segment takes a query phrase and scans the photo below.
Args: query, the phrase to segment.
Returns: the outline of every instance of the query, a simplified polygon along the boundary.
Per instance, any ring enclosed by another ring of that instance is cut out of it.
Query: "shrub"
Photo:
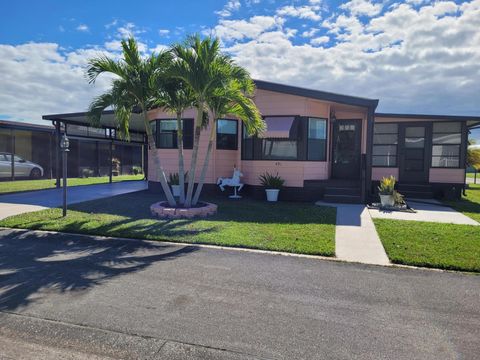
[[[81,172],[83,178],[88,178],[94,175],[94,171],[88,168],[83,168]]]
[[[169,181],[168,181],[170,185],[179,185],[179,174],[177,173],[170,173],[169,176]],[[184,173],[185,183],[187,183],[188,173],[188,171]]]
[[[143,171],[142,167],[138,166],[133,166],[132,169],[132,173],[135,175],[142,174],[143,172]]]
[[[259,176],[260,181],[262,185],[268,189],[280,189],[283,185],[285,181],[285,180],[281,178],[278,174],[274,175],[271,174],[267,172],[265,172],[265,173]]]

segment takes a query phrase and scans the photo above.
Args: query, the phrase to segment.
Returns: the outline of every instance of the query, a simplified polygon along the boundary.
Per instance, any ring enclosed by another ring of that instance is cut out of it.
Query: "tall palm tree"
[[[254,93],[255,87],[254,83],[247,72],[243,68],[237,69],[232,65],[231,72],[235,71],[239,74],[222,88],[216,89],[213,94],[207,100],[208,107],[212,115],[213,122],[210,125],[210,133],[207,151],[201,173],[192,203],[195,206],[199,199],[205,179],[215,139],[218,119],[228,116],[232,116],[238,119],[244,124],[247,131],[250,135],[263,131],[265,127],[265,123],[262,119],[259,111],[252,99]]]
[[[158,93],[156,97],[154,105],[164,108],[168,112],[172,113],[176,116],[177,126],[178,167],[180,192],[179,202],[182,206],[185,202],[185,180],[183,136],[183,128],[182,115],[184,111],[194,106],[195,102],[195,97],[190,87],[185,84],[181,79],[167,78],[161,72],[157,78],[157,87]]]
[[[176,202],[169,187],[164,170],[157,152],[151,126],[147,115],[148,107],[155,93],[155,74],[161,69],[169,66],[171,58],[169,53],[152,54],[147,58],[142,58],[138,50],[137,44],[134,38],[121,41],[122,51],[122,59],[117,61],[105,56],[89,59],[86,73],[89,83],[94,83],[99,75],[106,73],[115,75],[111,88],[105,93],[100,95],[93,100],[89,108],[89,115],[92,122],[98,124],[103,111],[107,108],[113,107],[118,128],[125,138],[129,139],[129,126],[132,112],[135,108],[140,110],[143,117],[145,130],[155,165],[157,171],[159,171],[160,183],[170,206],[175,206]]]
[[[208,100],[214,97],[215,93],[231,83],[230,82],[237,79],[241,81],[245,78],[246,72],[243,68],[236,66],[230,57],[221,53],[219,40],[216,38],[213,39],[209,37],[202,39],[199,35],[195,35],[188,38],[185,44],[179,44],[172,47],[172,52],[174,56],[173,64],[169,74],[172,77],[181,79],[191,88],[195,96],[195,105],[197,109],[197,116],[195,117],[194,138],[192,156],[188,179],[188,183],[185,206],[190,207],[193,202],[193,194],[198,156],[199,141],[202,128],[209,122],[205,118],[204,114],[208,108]]]
[[[175,57],[170,73],[171,76],[182,80],[191,88],[194,93],[197,111],[197,115],[194,120],[194,136],[191,163],[189,171],[187,192],[186,196],[185,207],[190,207],[192,204],[193,191],[195,179],[200,135],[204,124],[203,120],[206,109],[206,101],[213,93],[215,89],[219,88],[222,84],[221,70],[224,57],[220,54],[220,45],[218,39],[213,40],[210,38],[202,39],[197,35],[188,38],[185,44],[174,45],[172,51]]]

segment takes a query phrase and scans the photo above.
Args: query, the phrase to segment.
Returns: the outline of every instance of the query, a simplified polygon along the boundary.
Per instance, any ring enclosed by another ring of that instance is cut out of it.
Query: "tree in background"
[[[471,138],[468,142],[469,146],[468,148],[467,155],[467,164],[473,167],[477,170],[480,170],[480,149],[478,148],[473,148],[469,145],[475,145],[475,141]]]

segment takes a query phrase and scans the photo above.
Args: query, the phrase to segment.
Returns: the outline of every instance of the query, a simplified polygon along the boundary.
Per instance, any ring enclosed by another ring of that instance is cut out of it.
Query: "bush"
[[[84,168],[81,170],[81,174],[83,178],[88,178],[94,175],[94,171],[88,168]]]
[[[267,172],[265,172],[265,173],[259,176],[260,181],[262,185],[268,189],[281,189],[281,188],[284,184],[285,180],[281,178],[278,174],[274,175],[271,174]]]
[[[133,166],[132,168],[132,172],[134,175],[143,174],[143,170],[142,167],[138,166]]]
[[[177,173],[170,173],[169,176],[169,181],[168,181],[170,185],[179,185],[179,174]],[[185,172],[184,176],[185,182],[186,184],[188,176],[188,172]]]

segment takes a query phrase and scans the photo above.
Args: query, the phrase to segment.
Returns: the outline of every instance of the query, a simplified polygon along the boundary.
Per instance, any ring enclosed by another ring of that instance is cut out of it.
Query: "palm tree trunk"
[[[204,162],[202,170],[197,187],[195,193],[192,203],[194,205],[196,205],[199,199],[205,180],[211,154],[213,147],[213,145],[215,138],[216,123],[214,118],[211,129],[210,136],[207,151]]]
[[[156,149],[155,141],[153,137],[150,123],[147,116],[147,113],[144,109],[143,113],[145,129],[147,136],[148,144],[152,154],[156,170],[159,172],[160,182],[168,203],[171,206],[176,206],[176,202],[172,194],[166,178],[165,172],[161,164],[160,158]]]
[[[183,129],[182,125],[181,112],[177,112],[177,135],[178,153],[179,181],[180,191],[179,202],[182,206],[185,202],[185,177],[184,164],[183,141]]]
[[[200,138],[201,130],[203,115],[203,101],[199,101],[197,105],[197,116],[195,120],[194,138],[192,154],[191,163],[189,172],[188,177],[188,184],[185,205],[187,208],[192,206],[192,200],[195,177],[196,166],[198,155],[199,142]]]

